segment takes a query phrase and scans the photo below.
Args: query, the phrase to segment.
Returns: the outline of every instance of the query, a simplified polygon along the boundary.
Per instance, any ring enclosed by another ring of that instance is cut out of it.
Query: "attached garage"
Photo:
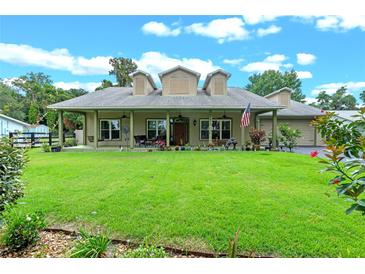
[[[301,131],[301,136],[298,141],[298,145],[303,146],[323,146],[324,144],[316,130],[311,124],[311,121],[317,117],[323,115],[320,109],[295,101],[290,99],[291,95],[291,89],[287,88],[283,88],[264,97],[270,100],[274,101],[285,107],[285,108],[278,111],[278,126],[283,123],[287,123],[291,128],[298,129]],[[259,122],[260,128],[264,129],[268,136],[271,132],[272,125],[271,118],[271,113],[266,113],[259,115]]]

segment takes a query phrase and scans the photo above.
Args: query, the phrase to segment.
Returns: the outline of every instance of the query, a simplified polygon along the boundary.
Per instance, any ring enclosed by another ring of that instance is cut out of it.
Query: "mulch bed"
[[[76,232],[62,229],[53,229],[46,229],[40,232],[40,239],[36,244],[18,252],[9,251],[6,247],[0,246],[0,257],[5,258],[69,258],[72,247],[73,247],[78,236]],[[189,251],[171,247],[164,246],[165,251],[169,253],[170,257],[175,258],[210,258],[225,257],[225,254],[218,254],[195,251]],[[107,252],[106,257],[111,258],[117,258],[122,256],[125,252],[138,246],[138,244],[127,241],[114,239]],[[242,258],[267,258],[272,256],[261,257],[254,254],[238,256]]]

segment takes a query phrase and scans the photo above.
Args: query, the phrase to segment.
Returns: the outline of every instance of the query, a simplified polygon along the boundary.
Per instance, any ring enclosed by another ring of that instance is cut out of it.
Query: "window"
[[[116,120],[112,119],[108,120],[105,119],[101,120],[100,121],[100,139],[103,140],[113,140],[120,139],[120,120]]]
[[[148,119],[147,122],[147,139],[150,140],[155,138],[159,136],[162,136],[166,134],[166,120],[162,119]]]
[[[231,138],[231,120],[223,119],[212,119],[212,140],[219,139],[227,139]],[[209,138],[209,120],[207,119],[201,119],[200,122],[200,139],[203,140],[208,140]]]

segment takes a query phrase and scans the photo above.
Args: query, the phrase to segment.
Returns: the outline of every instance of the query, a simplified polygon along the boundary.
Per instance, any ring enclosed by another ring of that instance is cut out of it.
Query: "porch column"
[[[94,112],[94,146],[96,150],[98,148],[99,126],[98,116],[98,112],[96,109]]]
[[[64,129],[63,122],[63,112],[64,111],[60,110],[58,112],[58,138],[59,142],[58,140],[60,146],[63,147],[64,140],[63,139],[63,133]]]
[[[208,127],[209,137],[209,144],[212,144],[212,128],[213,130],[212,123],[212,112],[210,109],[209,114],[209,123]]]
[[[130,148],[133,148],[134,146],[134,113],[132,110],[130,113],[130,131],[129,142],[130,144],[129,143]]]
[[[260,129],[260,118],[258,114],[259,113],[255,114],[255,127],[258,129]]]
[[[169,147],[170,145],[170,113],[171,112],[167,111],[166,116],[166,147]]]
[[[317,130],[315,126],[314,129],[314,146],[317,146]]]
[[[245,141],[246,143],[245,136],[245,127],[240,126],[240,131],[241,143],[241,147],[244,146],[245,146]],[[242,110],[241,115],[239,119],[241,119],[242,116],[244,111],[243,112]]]
[[[273,110],[272,115],[272,145],[275,150],[277,147],[277,110]]]
[[[83,144],[86,145],[87,145],[87,117],[86,115],[88,114],[84,113],[83,118]]]

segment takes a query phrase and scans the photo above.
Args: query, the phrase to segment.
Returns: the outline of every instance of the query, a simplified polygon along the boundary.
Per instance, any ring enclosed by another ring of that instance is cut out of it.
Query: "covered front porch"
[[[77,112],[83,114],[83,132],[82,141],[82,145],[96,149],[101,148],[116,147],[137,148],[141,147],[174,146],[206,146],[210,145],[215,146],[223,146],[229,138],[236,138],[238,146],[244,146],[249,139],[249,131],[251,127],[260,128],[258,115],[272,110],[272,137],[273,140],[272,147],[277,148],[277,109],[251,109],[250,124],[248,127],[240,128],[240,121],[242,114],[242,110],[219,110],[215,109],[201,110],[197,109],[176,111],[178,110],[118,110],[94,109],[92,110],[77,110]],[[59,135],[62,136],[63,132],[63,112],[71,110],[58,110]],[[64,146],[61,138],[61,146]]]

